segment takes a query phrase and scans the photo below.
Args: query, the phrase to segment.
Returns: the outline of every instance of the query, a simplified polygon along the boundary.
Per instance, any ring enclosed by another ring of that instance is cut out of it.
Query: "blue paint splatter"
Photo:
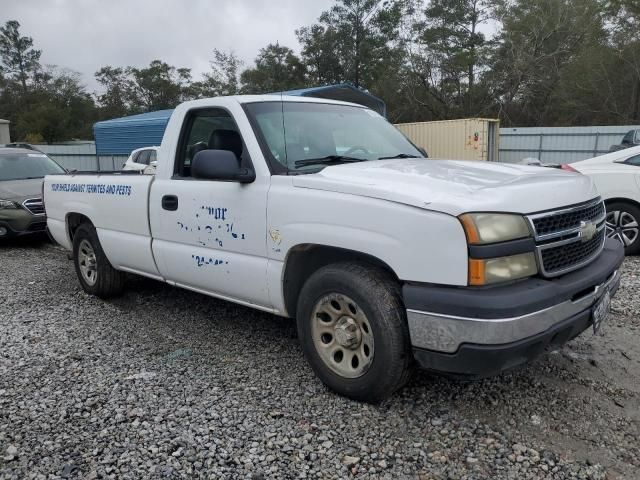
[[[243,234],[239,234],[233,231],[234,227],[234,225],[232,222],[231,224],[227,223],[226,226],[227,230],[227,233],[231,233],[232,237],[235,239],[237,239],[239,235],[241,235],[240,239],[245,239],[245,235]]]
[[[208,265],[213,265],[215,266],[224,264],[228,264],[228,260],[227,262],[219,259],[215,259],[211,257],[208,258],[203,256],[197,255],[193,254],[195,255],[192,255],[192,259],[196,261],[196,266],[200,267]]]
[[[225,220],[226,218],[226,214],[228,210],[227,208],[215,207],[204,206],[200,208],[207,210],[208,214],[212,216],[217,220]]]

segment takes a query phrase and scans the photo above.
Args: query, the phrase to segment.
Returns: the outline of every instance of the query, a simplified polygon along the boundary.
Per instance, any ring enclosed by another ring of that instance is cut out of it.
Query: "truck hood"
[[[25,200],[31,198],[40,198],[42,194],[41,192],[44,179],[42,178],[38,178],[36,179],[12,180],[0,181],[0,199],[14,201],[20,203]]]
[[[293,178],[293,186],[370,197],[442,212],[456,216],[466,212],[494,211],[509,212],[525,214],[578,203],[597,197],[597,192],[590,177],[561,170],[541,167],[469,161],[410,159],[394,159],[328,166],[316,174],[300,175]]]

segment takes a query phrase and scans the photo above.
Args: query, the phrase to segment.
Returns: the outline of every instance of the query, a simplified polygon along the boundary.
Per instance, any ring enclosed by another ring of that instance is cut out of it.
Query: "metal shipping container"
[[[425,149],[428,153],[430,158],[471,160],[498,161],[499,135],[499,119],[470,118],[466,119],[396,124],[396,127],[406,135],[414,144]]]

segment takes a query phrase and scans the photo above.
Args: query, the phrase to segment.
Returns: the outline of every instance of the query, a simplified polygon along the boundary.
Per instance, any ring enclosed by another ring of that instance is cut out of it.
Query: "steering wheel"
[[[362,146],[354,146],[345,151],[343,155],[345,156],[349,156],[354,153],[358,151],[362,151],[365,155],[370,155],[371,153],[368,149]]]

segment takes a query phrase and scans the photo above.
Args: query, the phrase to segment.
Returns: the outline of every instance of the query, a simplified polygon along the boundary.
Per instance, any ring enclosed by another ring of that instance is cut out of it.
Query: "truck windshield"
[[[40,178],[50,174],[61,174],[65,172],[64,169],[44,154],[40,153],[20,153],[2,154],[0,151],[0,181],[17,180]]]
[[[407,138],[380,115],[367,108],[335,104],[292,102],[261,102],[246,104],[245,107],[258,136],[262,141],[264,153],[269,156],[272,164],[280,165],[276,173],[312,173],[328,165],[375,160],[386,158],[414,158],[423,156]]]

